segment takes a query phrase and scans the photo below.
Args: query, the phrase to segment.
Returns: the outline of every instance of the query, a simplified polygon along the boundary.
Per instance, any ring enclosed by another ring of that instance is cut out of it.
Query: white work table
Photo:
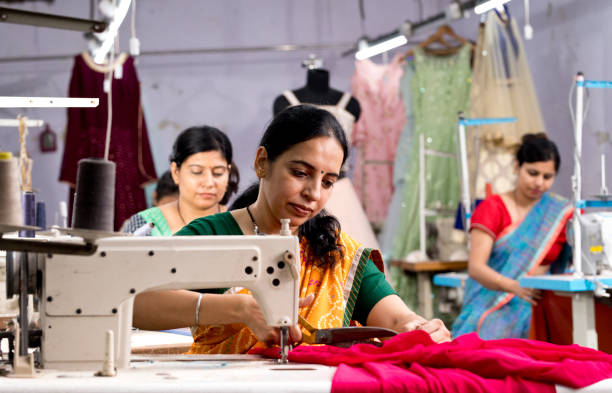
[[[598,282],[605,286],[612,287],[612,276],[590,276],[578,277],[571,275],[545,275],[539,276],[525,277],[519,280],[520,285],[524,287],[565,293],[572,298],[573,342],[580,345],[596,349],[598,348],[597,332],[595,326],[594,291]]]
[[[275,361],[252,355],[176,355],[172,356],[159,356],[133,357],[130,368],[118,371],[116,377],[95,377],[91,371],[65,371],[41,370],[37,378],[29,379],[0,377],[0,392],[24,393],[37,392],[78,393],[85,392],[93,393],[140,392],[152,393],[185,392],[311,392],[329,392],[335,368],[320,365],[300,364],[279,364]]]

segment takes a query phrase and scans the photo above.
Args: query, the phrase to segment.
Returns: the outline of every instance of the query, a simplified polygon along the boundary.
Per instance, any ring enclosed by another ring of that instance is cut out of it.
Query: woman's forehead
[[[329,169],[325,172],[338,172],[342,164],[344,153],[341,145],[334,137],[316,137],[296,144],[281,155],[287,161],[304,161],[316,168],[322,170]]]
[[[184,164],[189,165],[212,166],[223,165],[227,164],[226,160],[221,152],[216,150],[211,151],[200,152],[190,155],[184,162]]]

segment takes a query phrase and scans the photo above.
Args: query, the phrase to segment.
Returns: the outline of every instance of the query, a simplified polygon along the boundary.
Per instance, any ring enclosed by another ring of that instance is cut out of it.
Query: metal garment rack
[[[426,218],[451,213],[448,209],[428,209],[426,205],[426,168],[426,156],[434,156],[452,159],[457,159],[455,154],[444,151],[429,149],[425,147],[425,138],[424,134],[420,134],[419,137],[419,232],[420,230],[419,236],[421,256],[426,256]]]
[[[461,188],[461,199],[465,214],[465,229],[468,233],[472,211],[472,205],[470,193],[469,173],[468,169],[467,156],[466,127],[483,125],[487,125],[507,123],[513,123],[517,121],[517,117],[497,118],[464,118],[460,113],[457,124],[460,162],[460,171],[462,187]]]
[[[413,33],[417,30],[437,22],[445,21],[449,19],[449,13],[445,12],[441,12],[439,13],[417,22],[413,23],[408,22],[410,26],[410,32]],[[387,40],[404,33],[399,28],[387,33],[383,34],[367,41],[375,42]],[[470,0],[462,3],[457,1],[461,15],[465,12],[475,8],[478,2],[477,0]],[[359,49],[358,47],[354,47],[349,50],[342,53],[343,58],[344,57],[355,54]]]
[[[288,44],[259,46],[237,47],[209,48],[175,49],[141,51],[138,57],[149,56],[165,56],[188,55],[199,55],[229,53],[270,52],[284,52],[311,51],[333,49],[342,49],[351,46],[353,42],[346,42],[344,43],[318,44]],[[64,54],[60,55],[38,56],[27,56],[0,58],[0,63],[13,63],[43,61],[53,61],[72,60],[76,54]]]

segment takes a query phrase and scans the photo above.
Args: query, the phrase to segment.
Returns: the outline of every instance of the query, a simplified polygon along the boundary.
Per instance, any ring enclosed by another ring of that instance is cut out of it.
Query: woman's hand
[[[534,289],[521,287],[517,280],[509,280],[511,281],[507,287],[507,292],[511,293],[535,306],[541,298],[541,291]]]
[[[429,334],[434,342],[439,343],[451,341],[451,334],[442,321],[439,319],[426,320],[420,317],[419,318],[405,324],[403,331],[407,331],[422,330]]]
[[[251,330],[255,335],[259,341],[263,342],[269,345],[280,343],[280,329],[277,327],[268,326],[259,306],[252,295],[241,295],[245,297],[243,307],[244,322]],[[289,326],[289,343],[302,341],[302,334],[300,329],[297,325]],[[309,306],[315,298],[312,294],[299,300],[299,307]]]

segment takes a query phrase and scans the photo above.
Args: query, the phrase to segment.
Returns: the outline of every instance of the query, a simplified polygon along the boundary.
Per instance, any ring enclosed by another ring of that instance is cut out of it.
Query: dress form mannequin
[[[329,71],[320,68],[316,69],[309,69],[307,73],[307,81],[306,86],[292,91],[300,102],[319,105],[336,105],[342,97],[343,93],[330,87],[329,82]],[[361,112],[360,104],[356,99],[351,97],[345,109],[352,114],[357,122]],[[276,115],[291,104],[284,95],[280,95],[275,99],[273,107],[274,113]],[[350,133],[350,130],[345,130],[345,132]]]
[[[307,73],[307,81],[306,86],[292,91],[286,91],[275,99],[273,107],[275,115],[287,107],[304,103],[311,104],[329,111],[338,119],[344,130],[350,143],[353,125],[359,117],[361,109],[358,101],[349,95],[329,86],[329,71],[322,69],[309,69]],[[360,242],[366,247],[379,249],[379,244],[362,207],[352,183],[348,177],[343,177],[341,173],[341,178],[335,183],[333,192],[325,207],[328,212],[336,217],[340,222],[342,230]]]

